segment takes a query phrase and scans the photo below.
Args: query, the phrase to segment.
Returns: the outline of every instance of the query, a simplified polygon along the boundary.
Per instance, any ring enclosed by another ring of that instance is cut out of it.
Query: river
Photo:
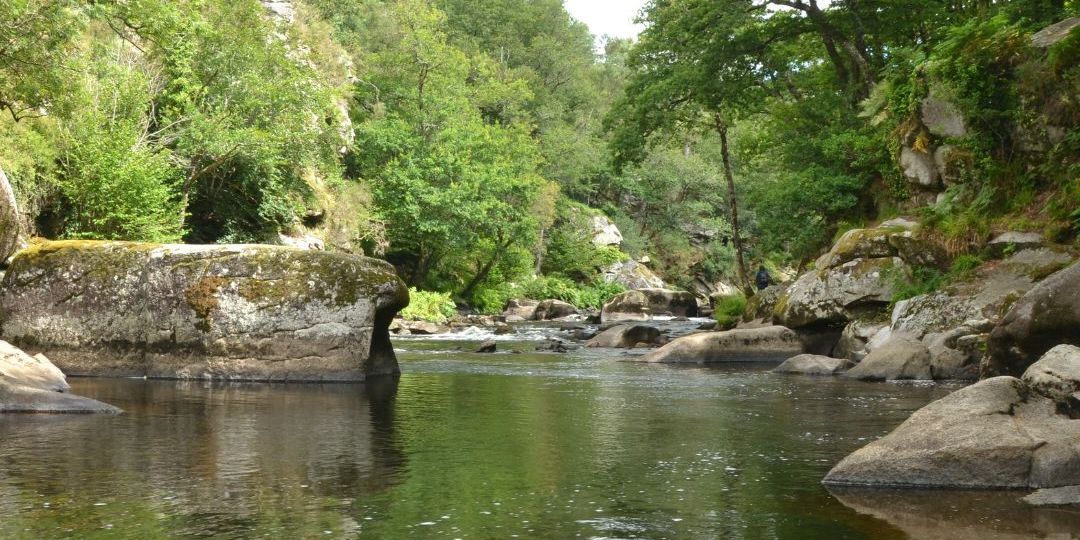
[[[395,337],[403,374],[396,385],[278,384],[218,383],[114,379],[72,379],[72,391],[123,407],[124,416],[0,416],[0,538],[413,538],[430,539],[801,538],[1023,538],[1080,534],[1080,511],[1027,508],[1016,500],[1023,493],[846,491],[830,494],[819,481],[842,456],[893,428],[916,409],[958,387],[950,384],[888,384],[771,374],[765,364],[734,364],[718,368],[651,365],[626,361],[641,352],[582,349],[566,354],[537,353],[520,335],[504,338],[495,354],[474,354],[475,341]],[[542,338],[550,329],[539,328],[524,336]]]

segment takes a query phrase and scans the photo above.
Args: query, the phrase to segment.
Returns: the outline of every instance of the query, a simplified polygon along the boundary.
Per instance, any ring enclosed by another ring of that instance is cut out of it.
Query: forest
[[[510,297],[557,298],[595,308],[623,288],[601,278],[605,268],[628,261],[644,261],[669,284],[686,289],[723,283],[749,289],[748,275],[760,264],[776,273],[804,269],[845,230],[903,213],[916,213],[941,243],[960,255],[1002,230],[1043,230],[1054,242],[1075,244],[1080,227],[1080,131],[1059,129],[1080,120],[1080,32],[1042,49],[1032,44],[1032,33],[1080,11],[1078,2],[1061,0],[833,0],[652,0],[640,14],[646,30],[635,40],[597,39],[556,0],[296,0],[5,0],[0,6],[0,169],[13,185],[25,231],[40,237],[198,243],[278,243],[282,237],[315,237],[326,249],[386,258],[422,300],[425,291],[484,313],[500,312]],[[940,196],[930,198],[904,177],[906,149],[925,150],[940,138],[917,118],[928,95],[959,107],[967,128],[949,136],[951,176]],[[601,215],[619,227],[621,244],[597,246],[593,221]]]

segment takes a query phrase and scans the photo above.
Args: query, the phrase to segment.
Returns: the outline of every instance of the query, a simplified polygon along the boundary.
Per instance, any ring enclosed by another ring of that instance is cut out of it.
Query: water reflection
[[[388,489],[406,460],[395,439],[394,418],[395,381],[389,379],[365,385],[292,385],[89,379],[76,379],[73,385],[80,394],[119,405],[128,412],[122,416],[0,416],[0,506],[8,516],[0,527],[0,536],[53,537],[70,529],[73,534],[88,527],[112,530],[117,535],[248,535],[260,531],[348,530],[336,512],[321,514],[323,502],[354,499]]]
[[[1029,506],[1018,501],[1026,492],[1016,491],[885,490],[877,490],[852,488],[829,488],[830,492],[842,503],[857,512],[883,520],[898,528],[911,538],[953,540],[1018,540],[1036,538],[1080,538],[1080,510],[1073,508],[1046,508]]]

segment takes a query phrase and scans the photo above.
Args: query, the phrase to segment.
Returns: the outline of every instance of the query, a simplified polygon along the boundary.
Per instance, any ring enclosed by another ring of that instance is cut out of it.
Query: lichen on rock
[[[394,314],[408,303],[408,292],[388,263],[363,257],[274,246],[240,245],[166,245],[117,242],[67,241],[37,243],[17,254],[5,278],[0,303],[3,336],[17,344],[45,352],[69,374],[267,380],[362,380],[369,376],[395,373],[398,369],[386,330]]]

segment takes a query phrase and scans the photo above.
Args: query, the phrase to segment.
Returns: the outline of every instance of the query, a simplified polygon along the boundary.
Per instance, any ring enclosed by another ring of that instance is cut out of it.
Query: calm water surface
[[[122,416],[0,416],[0,538],[421,538],[425,539],[586,538],[1023,538],[1080,536],[1080,518],[1075,510],[1031,510],[1016,502],[1021,493],[948,493],[828,492],[818,483],[830,466],[850,451],[889,431],[916,409],[956,388],[948,385],[879,384],[771,374],[753,363],[722,368],[680,368],[624,362],[628,354],[587,350],[564,355],[468,353],[470,342],[397,341],[403,373],[397,385],[272,385],[102,379],[73,379],[72,390],[125,408]],[[532,350],[532,343],[502,342],[499,350]]]

